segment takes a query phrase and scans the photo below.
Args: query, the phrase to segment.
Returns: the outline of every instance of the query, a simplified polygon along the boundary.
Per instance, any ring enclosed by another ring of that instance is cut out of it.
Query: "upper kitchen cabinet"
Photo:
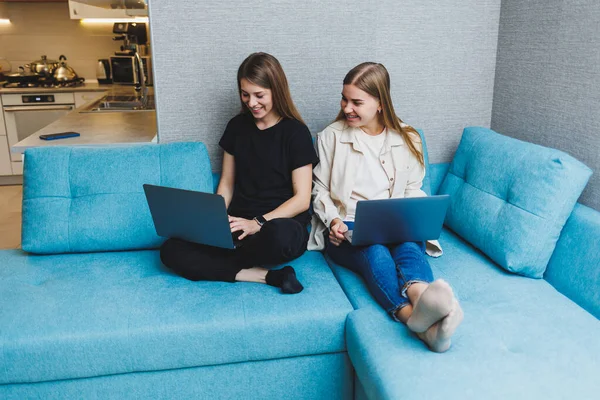
[[[147,6],[148,0],[69,0],[70,19],[97,18],[132,18],[138,16],[148,16],[148,8]]]

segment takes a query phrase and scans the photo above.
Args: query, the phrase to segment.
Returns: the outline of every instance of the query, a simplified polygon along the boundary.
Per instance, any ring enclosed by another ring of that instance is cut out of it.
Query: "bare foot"
[[[453,298],[453,303],[454,307],[446,317],[432,325],[426,332],[420,333],[416,333],[418,337],[427,344],[427,345],[432,351],[441,353],[447,351],[451,345],[451,337],[464,318],[464,314],[457,300]]]
[[[413,312],[407,322],[407,326],[414,332],[419,333],[425,332],[437,322],[441,320],[451,312],[453,305],[453,293],[448,283],[439,279],[429,285],[421,295],[418,300],[413,306]]]

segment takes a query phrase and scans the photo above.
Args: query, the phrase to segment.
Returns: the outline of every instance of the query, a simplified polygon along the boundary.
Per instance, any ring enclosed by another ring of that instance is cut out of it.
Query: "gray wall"
[[[364,61],[382,62],[391,73],[393,98],[398,115],[406,122],[425,131],[431,162],[449,162],[457,147],[463,128],[469,125],[490,127],[501,0],[443,0],[434,2],[385,0],[380,1],[330,2],[318,0],[239,1],[214,2],[190,0],[150,0],[150,13],[156,85],[159,138],[161,142],[189,140],[206,142],[214,170],[220,169],[221,153],[217,143],[228,120],[239,111],[236,83],[236,70],[247,54],[257,51],[269,52],[279,59],[287,75],[294,100],[313,134],[327,126],[337,115],[343,76],[355,65]]]
[[[600,211],[600,2],[596,0],[502,0],[492,122],[492,129],[514,137],[546,146],[560,149],[572,155],[593,169],[594,174],[579,201]]]

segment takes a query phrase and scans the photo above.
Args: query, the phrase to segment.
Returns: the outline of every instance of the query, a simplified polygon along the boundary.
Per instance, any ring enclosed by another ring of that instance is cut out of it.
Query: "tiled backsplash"
[[[57,60],[62,53],[66,56],[68,65],[75,69],[78,75],[89,80],[96,80],[96,61],[101,58],[107,58],[120,48],[121,41],[112,41],[112,24],[107,23],[97,24],[83,24],[78,20],[70,20],[68,3],[7,3],[11,25],[0,25],[0,59],[4,58],[12,64],[12,71],[17,71],[19,66],[40,59],[41,55],[46,55],[50,59]]]

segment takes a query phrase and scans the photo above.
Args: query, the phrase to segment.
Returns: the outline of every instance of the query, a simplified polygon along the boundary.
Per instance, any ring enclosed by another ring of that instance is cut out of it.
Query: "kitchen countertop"
[[[141,144],[156,142],[157,129],[156,111],[111,112],[79,113],[87,107],[89,103],[74,110],[68,114],[19,142],[10,149],[12,153],[23,153],[27,148],[45,146],[83,146]],[[131,95],[135,93],[133,86],[111,85],[86,84],[81,86],[72,88],[54,88],[42,89],[47,92],[56,91],[72,92],[79,91],[105,91],[107,95]],[[48,141],[39,139],[39,135],[65,132],[72,131],[80,133],[79,137]],[[31,93],[33,89],[11,89],[3,88],[0,93]],[[149,94],[153,94],[153,88],[149,87]],[[39,88],[35,88],[35,92],[39,92]]]

